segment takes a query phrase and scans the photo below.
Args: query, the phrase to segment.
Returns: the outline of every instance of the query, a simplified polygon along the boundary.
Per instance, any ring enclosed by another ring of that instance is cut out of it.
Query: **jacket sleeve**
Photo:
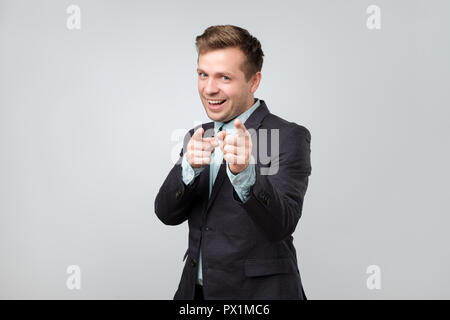
[[[183,147],[180,153],[180,157],[177,162],[171,170],[160,188],[155,200],[155,212],[158,218],[166,225],[177,225],[183,223],[188,217],[193,201],[196,196],[195,188],[197,187],[199,178],[197,176],[191,184],[187,185],[183,182],[182,173],[182,167],[181,162],[188,143],[194,131],[192,128],[184,138]]]
[[[263,231],[271,241],[280,241],[287,237],[293,233],[300,218],[302,213],[303,201],[308,185],[308,178],[311,173],[310,150],[311,135],[306,128],[296,124],[287,131],[286,136],[282,136],[280,129],[279,150],[278,155],[271,155],[270,169],[274,169],[275,174],[268,174],[263,171],[269,169],[256,162],[256,179],[255,184],[251,187],[250,196],[244,204],[233,190],[233,198],[244,208],[255,224],[259,225]]]

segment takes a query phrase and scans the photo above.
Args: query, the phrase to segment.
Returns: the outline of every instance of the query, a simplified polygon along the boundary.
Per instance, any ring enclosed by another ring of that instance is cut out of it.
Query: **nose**
[[[211,79],[208,79],[207,83],[204,89],[206,95],[212,95],[218,92],[219,90],[219,89],[216,84],[214,80],[215,79],[209,78]]]

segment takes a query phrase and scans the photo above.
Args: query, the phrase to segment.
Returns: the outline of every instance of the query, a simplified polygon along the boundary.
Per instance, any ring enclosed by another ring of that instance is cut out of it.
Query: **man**
[[[155,211],[159,219],[167,225],[177,225],[189,220],[189,246],[182,261],[186,260],[175,299],[306,299],[302,285],[292,236],[302,212],[303,201],[311,171],[310,158],[310,133],[306,128],[271,114],[263,100],[255,99],[254,94],[260,84],[263,55],[260,42],[246,30],[235,26],[211,26],[195,39],[198,55],[198,91],[207,115],[212,121],[190,130],[186,135],[179,159],[166,178],[155,200]]]

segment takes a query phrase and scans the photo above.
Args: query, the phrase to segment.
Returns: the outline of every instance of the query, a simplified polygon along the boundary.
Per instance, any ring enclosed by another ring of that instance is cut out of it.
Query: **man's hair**
[[[248,82],[255,73],[261,71],[263,62],[263,53],[260,42],[245,29],[231,25],[217,25],[208,27],[203,33],[203,34],[196,37],[196,46],[198,55],[217,49],[220,49],[232,47],[237,47],[243,52],[246,58],[241,68],[245,75]]]

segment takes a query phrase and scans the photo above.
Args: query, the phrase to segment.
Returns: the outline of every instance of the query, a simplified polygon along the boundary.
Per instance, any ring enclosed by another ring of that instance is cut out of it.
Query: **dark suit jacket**
[[[219,170],[209,199],[209,164],[194,181],[192,185],[186,186],[182,179],[181,159],[191,136],[196,128],[190,130],[186,136],[179,160],[172,169],[163,183],[155,200],[155,212],[159,219],[166,225],[179,225],[188,219],[189,229],[189,245],[183,260],[187,257],[178,288],[173,299],[193,299],[198,267],[197,262],[201,245],[202,251],[203,290],[205,299],[306,299],[302,285],[292,235],[301,216],[304,196],[308,186],[308,177],[311,173],[310,156],[310,133],[306,128],[293,122],[289,122],[270,113],[265,103],[261,99],[261,104],[244,123],[247,129],[267,129],[268,143],[266,154],[270,155],[270,163],[264,163],[259,155],[258,135],[252,135],[253,155],[256,160],[256,181],[252,188],[250,198],[243,204],[228,178],[224,160]],[[270,129],[279,129],[279,152],[273,152],[271,139],[275,137]],[[213,136],[214,123],[210,122],[202,125],[205,130],[205,136]],[[269,175],[260,173],[270,168],[274,169],[275,174]]]

